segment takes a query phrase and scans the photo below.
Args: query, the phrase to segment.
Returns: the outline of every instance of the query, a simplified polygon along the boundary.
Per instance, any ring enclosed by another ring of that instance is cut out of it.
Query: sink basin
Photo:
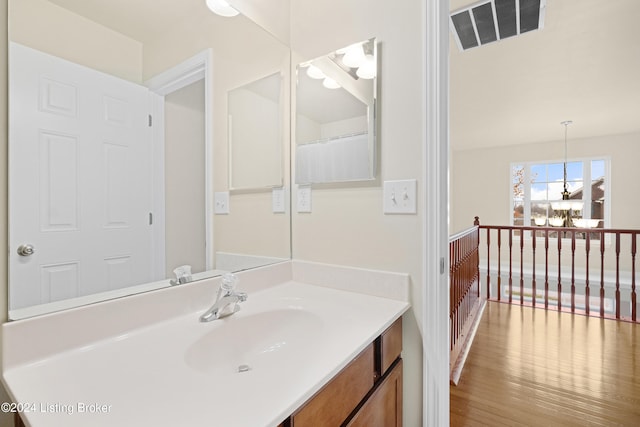
[[[252,313],[240,312],[226,318],[214,321],[212,330],[206,333],[186,349],[185,358],[187,365],[197,371],[209,373],[236,373],[245,374],[255,370],[266,368],[275,363],[280,365],[293,358],[299,359],[313,350],[317,341],[317,334],[323,327],[324,321],[316,314],[302,309],[284,308]]]

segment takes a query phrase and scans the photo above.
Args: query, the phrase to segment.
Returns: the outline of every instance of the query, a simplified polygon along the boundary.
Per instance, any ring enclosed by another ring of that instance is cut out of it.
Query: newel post
[[[480,225],[479,216],[475,216],[474,218],[474,222],[473,224],[474,226],[478,226]]]

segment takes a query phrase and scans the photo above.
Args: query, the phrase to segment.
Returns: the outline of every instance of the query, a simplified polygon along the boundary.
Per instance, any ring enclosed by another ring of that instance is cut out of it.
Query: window
[[[566,174],[567,182],[568,200],[562,201],[562,195],[564,188],[564,162],[534,163],[522,163],[512,164],[511,172],[512,196],[511,225],[542,226],[563,226],[585,228],[601,228],[609,226],[609,219],[606,210],[609,194],[608,170],[609,160],[602,158],[568,161]]]

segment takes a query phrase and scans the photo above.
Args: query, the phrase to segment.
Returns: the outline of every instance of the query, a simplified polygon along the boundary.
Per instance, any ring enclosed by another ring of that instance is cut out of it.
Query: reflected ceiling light
[[[364,79],[373,79],[376,74],[376,67],[375,60],[373,55],[367,54],[362,64],[356,72],[357,76]]]
[[[341,87],[335,80],[328,77],[326,77],[323,82],[323,86],[329,89],[336,89]]]
[[[307,75],[312,78],[315,79],[324,79],[326,76],[319,68],[313,65],[309,65],[308,69],[307,70]]]
[[[206,0],[206,4],[209,9],[213,12],[221,16],[226,17],[231,17],[236,16],[240,13],[231,6],[224,0]]]
[[[363,49],[362,44],[355,44],[347,47],[342,60],[343,64],[347,66],[347,67],[356,68],[360,67],[365,60],[365,54]]]

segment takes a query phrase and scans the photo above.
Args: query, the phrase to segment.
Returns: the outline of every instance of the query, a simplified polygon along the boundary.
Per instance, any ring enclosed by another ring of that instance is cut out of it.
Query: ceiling
[[[617,134],[640,132],[640,0],[546,0],[545,28],[461,52],[450,32],[450,133],[452,149],[457,150],[552,141],[564,139],[564,128],[559,122],[573,120],[569,135],[571,139]],[[450,0],[450,9],[454,11],[474,3],[467,0]]]

